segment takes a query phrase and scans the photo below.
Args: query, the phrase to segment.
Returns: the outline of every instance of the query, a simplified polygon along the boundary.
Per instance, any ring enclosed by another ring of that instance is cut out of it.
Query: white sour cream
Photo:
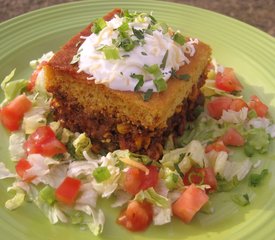
[[[132,74],[141,74],[144,78],[144,85],[138,90],[145,92],[149,89],[152,89],[155,93],[157,90],[153,81],[155,77],[144,69],[144,65],[150,66],[154,64],[161,65],[165,54],[168,49],[168,57],[164,69],[161,70],[163,74],[163,78],[166,82],[171,76],[171,69],[178,70],[180,66],[190,63],[186,55],[191,56],[195,54],[195,48],[193,45],[198,43],[197,39],[193,40],[191,39],[182,46],[177,43],[173,40],[168,32],[163,35],[162,28],[155,30],[150,34],[144,33],[144,43],[140,44],[130,51],[126,51],[122,48],[118,48],[120,57],[120,59],[105,59],[104,52],[98,49],[103,46],[112,46],[112,39],[117,39],[119,34],[117,28],[121,26],[124,20],[123,18],[116,16],[111,20],[106,23],[106,27],[101,30],[98,34],[93,33],[85,39],[79,50],[80,57],[78,62],[79,66],[79,72],[83,71],[92,77],[87,78],[93,80],[98,84],[103,84],[115,90],[128,91],[133,91],[138,81],[137,79],[131,77]],[[149,24],[151,24],[151,18],[147,17],[136,17],[133,22],[128,23],[130,28],[128,32],[133,40],[138,40],[133,34],[132,27],[138,30],[143,30],[148,28]]]

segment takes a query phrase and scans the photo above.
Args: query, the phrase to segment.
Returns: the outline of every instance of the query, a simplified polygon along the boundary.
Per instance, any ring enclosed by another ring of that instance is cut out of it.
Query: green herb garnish
[[[166,81],[162,78],[158,78],[153,81],[156,87],[158,92],[161,92],[166,90],[167,89],[167,85]]]
[[[134,74],[136,73],[130,75],[130,77],[131,77],[138,80],[138,82],[135,87],[134,90],[135,91],[139,91],[139,89],[143,86],[144,82],[144,76],[140,74]]]
[[[101,30],[107,26],[107,25],[104,19],[102,18],[100,18],[96,20],[95,21],[93,24],[91,31],[96,34],[98,34]]]
[[[102,48],[103,54],[104,52],[105,57],[107,60],[114,59],[120,59],[119,51],[118,48],[117,48],[113,46],[106,46]]]
[[[141,52],[142,55],[147,56],[147,53],[145,52]]]
[[[160,66],[160,68],[164,69],[165,68],[168,56],[168,49],[167,49],[164,56],[162,60],[162,62]]]
[[[184,45],[185,41],[185,38],[181,33],[177,32],[173,35],[173,40],[180,45]]]
[[[96,168],[93,172],[93,176],[98,183],[102,182],[110,178],[111,177],[111,173],[110,172],[106,166],[102,167],[100,167]]]
[[[138,30],[134,28],[132,28],[133,33],[139,40],[144,39],[144,32],[142,30]]]
[[[188,74],[181,74],[183,75],[178,75],[177,78],[181,80],[188,81],[190,79],[190,75]]]
[[[147,91],[142,94],[143,100],[145,101],[149,101],[150,100],[153,93],[153,89],[148,89]]]

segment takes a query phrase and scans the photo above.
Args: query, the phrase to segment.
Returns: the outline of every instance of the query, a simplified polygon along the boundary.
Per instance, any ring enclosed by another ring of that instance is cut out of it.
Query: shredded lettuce
[[[221,120],[223,120],[225,122],[233,123],[237,124],[244,123],[247,118],[248,110],[249,109],[245,107],[238,111],[229,110],[227,111],[223,110],[222,117],[221,115]]]
[[[74,143],[72,143],[75,149],[75,154],[78,160],[79,159],[83,159],[83,151],[89,151],[92,145],[91,146],[91,142],[90,138],[87,137],[86,133],[82,133],[72,142]]]
[[[8,192],[13,191],[15,191],[15,196],[7,201],[6,200],[5,206],[7,209],[12,210],[13,210],[19,207],[24,203],[25,195],[26,195],[24,191],[20,188],[14,185],[14,186],[8,188],[7,190]]]
[[[17,80],[11,81],[14,76],[15,72],[15,69],[13,69],[10,74],[8,74],[2,82],[1,85],[1,89],[3,90],[5,98],[1,104],[1,106],[2,106],[14,99],[16,96],[20,95],[27,86],[28,82],[28,80],[21,79]]]
[[[22,131],[16,131],[11,134],[9,140],[9,150],[10,156],[12,161],[17,161],[21,158],[25,157],[26,154],[24,149],[23,146],[23,145],[26,140],[25,133]]]
[[[171,208],[165,208],[159,207],[154,205],[153,208],[153,221],[154,225],[163,225],[168,223],[171,222],[172,211]]]
[[[170,206],[168,198],[164,197],[156,192],[154,189],[155,188],[150,187],[149,189],[143,190],[136,194],[135,199],[136,200],[141,202],[145,200],[146,200],[151,203],[159,207],[166,208],[167,208]]]

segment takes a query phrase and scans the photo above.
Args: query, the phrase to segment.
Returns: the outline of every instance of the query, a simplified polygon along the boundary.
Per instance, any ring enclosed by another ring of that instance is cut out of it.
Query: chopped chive
[[[111,177],[111,173],[110,172],[106,166],[102,167],[100,167],[96,168],[93,172],[93,176],[98,183],[102,182],[110,178]]]
[[[156,87],[158,92],[161,92],[166,90],[167,89],[167,85],[166,81],[162,78],[158,78],[153,81]]]
[[[134,90],[135,91],[139,91],[139,89],[143,86],[144,82],[144,76],[140,74],[136,74],[134,73],[129,76],[131,77],[138,80],[138,82],[135,87]]]
[[[160,68],[165,69],[166,64],[168,56],[168,49],[167,49],[164,56],[162,60],[162,62],[160,66]]]
[[[106,27],[107,24],[106,23],[104,19],[102,18],[100,18],[96,20],[95,21],[93,24],[91,31],[96,34],[98,34],[102,29]]]
[[[158,65],[156,64],[152,64],[154,65],[149,66],[145,64],[144,67],[145,70],[149,73],[153,75],[154,75],[155,78],[159,78],[162,77],[162,73]]]
[[[121,56],[125,58],[127,57],[131,57],[130,56],[129,54],[125,54]]]
[[[177,78],[181,80],[188,81],[190,79],[190,75],[188,74],[180,74],[182,75],[178,75]]]
[[[113,46],[106,46],[101,50],[103,50],[105,57],[107,60],[114,59],[119,59],[120,57],[118,48],[117,48]]]
[[[185,41],[185,38],[181,33],[177,32],[173,35],[173,40],[180,45],[184,45]]]
[[[117,46],[122,48],[126,51],[128,51],[126,52],[130,51],[135,47],[135,43],[133,41],[130,37],[127,37],[120,35],[118,39]]]
[[[149,101],[150,100],[153,93],[153,89],[148,89],[147,91],[142,94],[143,100],[145,101]]]
[[[144,32],[142,30],[138,30],[134,28],[132,28],[133,33],[139,40],[144,39]]]
[[[148,15],[148,16],[151,20],[151,22],[154,26],[157,22],[157,21],[152,15]]]
[[[121,23],[123,24],[118,28],[119,32],[127,32],[125,31],[129,30],[129,26],[127,22],[123,22],[125,23]]]
[[[147,53],[145,52],[141,52],[142,55],[147,56]]]

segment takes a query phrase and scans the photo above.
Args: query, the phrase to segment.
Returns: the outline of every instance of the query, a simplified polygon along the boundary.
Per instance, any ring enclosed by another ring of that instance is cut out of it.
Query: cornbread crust
[[[174,78],[169,79],[167,83],[168,87],[166,91],[159,93],[154,93],[149,101],[144,101],[139,92],[121,91],[111,89],[101,84],[95,84],[93,80],[87,80],[88,75],[82,72],[78,73],[78,68],[77,64],[70,64],[73,57],[77,52],[79,46],[82,41],[81,36],[89,36],[91,33],[91,24],[81,32],[72,38],[64,47],[59,50],[45,67],[46,89],[53,94],[53,105],[56,118],[62,121],[64,126],[74,131],[84,131],[93,139],[98,140],[105,149],[112,150],[116,148],[128,148],[133,152],[140,151],[146,153],[155,144],[159,150],[164,143],[164,139],[177,128],[181,121],[185,122],[185,116],[188,109],[187,99],[194,103],[199,95],[199,80],[210,59],[211,51],[210,47],[200,41],[195,47],[196,51],[194,57],[188,57],[191,63],[183,65],[176,74],[189,74],[191,78],[187,81],[181,80]],[[116,14],[120,13],[120,9],[115,9],[104,17],[105,20],[109,20]],[[123,127],[130,126],[128,133],[119,133],[121,123]],[[179,112],[181,117],[177,117],[176,125],[171,122]],[[137,142],[137,138],[141,135],[142,139]],[[98,131],[99,127],[104,130]],[[193,99],[189,98],[193,94]]]

